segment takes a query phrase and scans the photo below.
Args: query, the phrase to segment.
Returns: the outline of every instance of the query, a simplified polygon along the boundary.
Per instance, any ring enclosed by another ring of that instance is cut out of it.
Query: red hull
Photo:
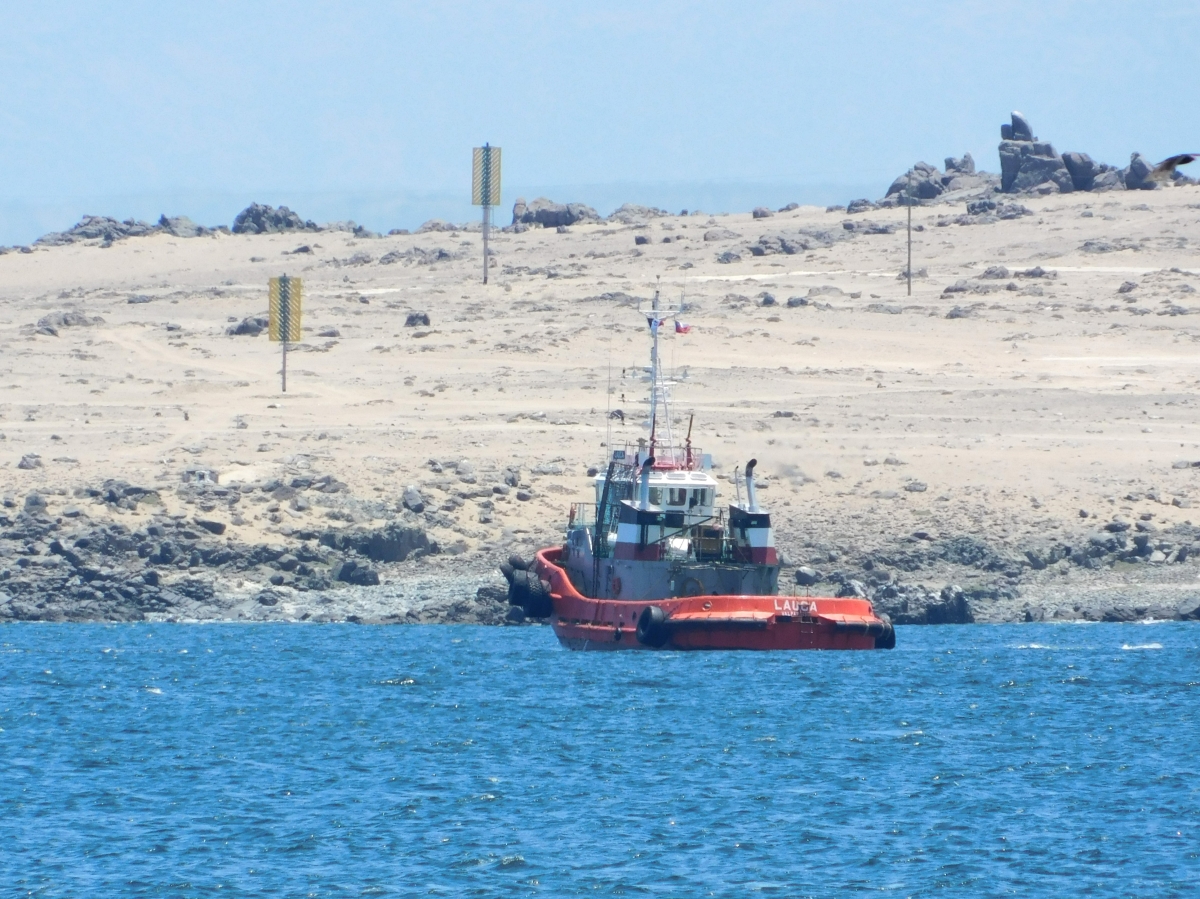
[[[876,638],[889,626],[875,615],[869,601],[856,598],[716,595],[672,598],[649,601],[595,599],[580,594],[558,563],[562,549],[555,547],[537,552],[535,564],[539,577],[550,584],[554,613],[549,620],[561,644],[571,649],[601,650],[648,649],[636,637],[637,622],[644,609],[653,605],[663,609],[668,637],[662,649],[832,650],[877,648]]]

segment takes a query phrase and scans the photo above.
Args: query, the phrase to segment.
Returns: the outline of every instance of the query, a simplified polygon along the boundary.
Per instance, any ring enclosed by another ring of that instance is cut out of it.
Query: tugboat
[[[870,601],[861,598],[778,595],[779,559],[775,548],[770,513],[757,502],[754,458],[734,477],[737,499],[721,509],[710,456],[691,445],[691,421],[682,448],[675,445],[666,383],[659,362],[659,330],[672,317],[677,331],[687,331],[673,310],[660,310],[657,291],[650,311],[643,310],[651,334],[649,418],[649,439],[614,450],[609,440],[607,466],[594,477],[595,502],[572,503],[563,545],[541,549],[530,563],[515,555],[500,567],[509,583],[509,600],[532,618],[548,618],[562,646],[575,650],[626,649],[890,649],[896,645],[892,623],[876,615]]]

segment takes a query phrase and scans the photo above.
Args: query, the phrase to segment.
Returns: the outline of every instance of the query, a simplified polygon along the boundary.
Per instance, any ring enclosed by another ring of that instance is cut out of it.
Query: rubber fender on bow
[[[511,584],[513,580],[514,566],[507,562],[501,562],[499,568],[508,583]]]
[[[875,638],[875,649],[894,649],[896,645],[896,637],[894,627],[889,621],[884,621],[883,632]]]
[[[528,601],[529,595],[529,572],[518,570],[513,572],[509,580],[508,598],[511,605],[524,607]]]
[[[523,607],[527,616],[533,618],[545,618],[553,614],[553,604],[551,596],[551,585],[547,582],[539,579],[536,572],[528,571],[528,591],[526,600]]]
[[[529,567],[529,563],[524,560],[517,554],[511,554],[508,559],[508,563],[513,569],[520,570],[527,570]]]
[[[669,638],[669,633],[666,623],[666,615],[663,609],[657,606],[646,606],[639,615],[636,628],[636,638],[640,644],[653,648],[660,648],[665,645]]]

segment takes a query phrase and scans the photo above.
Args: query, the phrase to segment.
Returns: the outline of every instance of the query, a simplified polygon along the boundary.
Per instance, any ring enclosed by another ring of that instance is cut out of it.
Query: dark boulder
[[[415,513],[421,513],[425,510],[426,506],[423,496],[415,486],[410,486],[405,489],[402,498],[402,504],[405,509]]]
[[[822,577],[820,572],[808,566],[801,566],[796,569],[794,576],[796,583],[801,586],[811,586],[821,581]]]
[[[600,222],[601,218],[595,209],[584,204],[576,203],[555,203],[545,198],[538,198],[527,204],[519,204],[514,207],[514,224],[539,224],[545,228],[554,228],[573,225],[580,222]]]
[[[607,221],[630,225],[642,224],[653,218],[669,216],[667,211],[659,208],[627,203],[617,209],[608,217]]]
[[[1126,188],[1130,190],[1153,190],[1158,187],[1158,183],[1148,178],[1154,166],[1140,153],[1136,152],[1131,155],[1130,165],[1123,172],[1123,180]]]
[[[241,322],[226,329],[226,334],[233,336],[257,336],[269,327],[269,321],[266,317],[258,316],[251,316],[243,319]]]
[[[390,523],[383,528],[374,532],[369,536],[366,546],[366,554],[372,561],[392,562],[403,561],[411,556],[420,556],[429,554],[435,550],[424,529],[419,527]]]
[[[72,327],[88,327],[103,324],[105,320],[99,316],[91,316],[75,311],[51,313],[39,319],[37,323],[38,329],[56,334],[59,330]]]
[[[1061,156],[1057,154],[1050,143],[1019,141],[1002,141],[999,149],[1001,161],[1001,189],[1007,192],[1058,192],[1067,193],[1074,191],[1074,184]]]
[[[973,158],[968,151],[962,158],[947,157],[944,161],[945,171],[948,176],[953,174],[968,175],[972,175],[976,173],[976,168]]]
[[[1031,142],[1035,140],[1031,126],[1023,114],[1014,110],[1011,114],[1011,124],[1001,125],[1002,140],[1006,140]]]
[[[236,234],[249,234],[278,233],[296,231],[317,231],[321,229],[315,222],[302,220],[297,214],[284,205],[277,209],[268,205],[253,203],[235,216],[231,231]]]
[[[1067,152],[1062,155],[1062,160],[1071,178],[1075,190],[1090,191],[1094,187],[1096,176],[1101,172],[1101,167],[1087,153],[1073,152]]]
[[[51,232],[37,239],[35,245],[46,246],[61,246],[89,240],[99,240],[106,244],[129,237],[142,236],[159,232],[159,228],[146,222],[130,219],[119,221],[110,217],[85,215],[76,225],[64,232]]]
[[[904,174],[895,179],[886,193],[886,197],[897,195],[904,197],[913,197],[925,200],[933,199],[945,192],[945,186],[942,181],[942,173],[936,167],[923,162],[918,162]]]
[[[338,581],[358,586],[374,586],[379,584],[380,580],[377,572],[368,566],[363,565],[353,560],[346,560],[335,565],[331,571],[333,578]]]
[[[212,235],[213,229],[198,225],[187,216],[177,216],[169,217],[163,214],[156,225],[166,233],[179,238],[191,238]]]
[[[974,618],[963,590],[957,586],[947,586],[939,593],[939,602],[927,604],[926,611],[927,624],[966,624],[974,622]]]

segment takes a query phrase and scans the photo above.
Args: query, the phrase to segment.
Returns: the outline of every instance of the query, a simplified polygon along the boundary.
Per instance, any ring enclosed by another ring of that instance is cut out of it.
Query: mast
[[[688,470],[693,470],[693,458],[691,438],[692,428],[694,420],[694,412],[689,417],[688,429],[686,439],[686,466]]]
[[[651,330],[652,338],[650,379],[651,383],[650,411],[651,433],[650,448],[649,452],[651,456],[655,455],[659,374],[658,365],[659,321],[658,317],[659,307],[659,291],[657,287],[652,302],[652,309]]]

